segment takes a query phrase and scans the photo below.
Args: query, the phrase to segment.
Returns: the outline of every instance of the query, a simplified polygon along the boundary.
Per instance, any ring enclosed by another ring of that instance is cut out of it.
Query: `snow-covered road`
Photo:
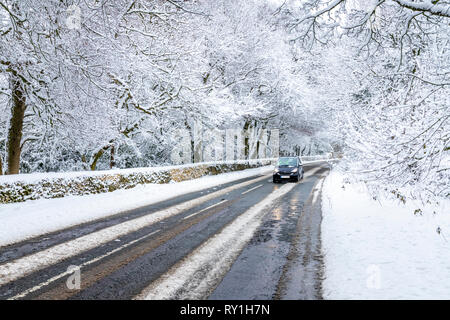
[[[315,202],[316,198],[312,192],[313,188],[328,171],[327,162],[319,162],[305,166],[305,179],[299,183],[272,184],[270,168],[253,169],[167,185],[149,186],[102,195],[33,201],[29,203],[6,205],[6,211],[0,213],[1,224],[0,271],[0,299],[129,299],[134,298],[155,299],[206,298],[212,295],[236,299],[234,292],[242,292],[254,299],[262,294],[280,297],[280,282],[285,286],[290,274],[286,258],[292,254],[291,244],[294,240],[292,231],[297,225],[304,204]],[[263,229],[271,239],[271,255],[278,258],[267,265],[264,276],[257,277],[257,265],[248,267],[248,278],[255,291],[249,290],[248,283],[235,280],[233,269],[243,267],[240,256],[244,249],[246,256],[257,256],[262,246],[255,246]],[[69,284],[77,274],[79,268],[80,289]],[[258,281],[265,286],[262,292]]]

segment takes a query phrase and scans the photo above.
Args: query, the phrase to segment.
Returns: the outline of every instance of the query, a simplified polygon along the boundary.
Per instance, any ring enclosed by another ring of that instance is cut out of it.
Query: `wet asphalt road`
[[[213,237],[220,234],[222,230],[277,189],[282,188],[284,184],[273,184],[270,174],[250,177],[197,192],[190,193],[173,199],[60,231],[12,245],[0,248],[0,265],[13,261],[18,261],[35,253],[98,231],[172,207],[210,195],[207,199],[166,218],[64,260],[33,271],[7,283],[0,284],[0,299],[132,299],[139,295],[150,285],[168,272],[173,266],[191,256],[194,250]],[[264,209],[261,223],[249,241],[226,269],[225,276],[216,279],[202,299],[321,299],[322,261],[320,243],[320,184],[330,168],[326,162],[305,165],[305,177],[290,190]],[[81,266],[81,288],[68,288],[67,279],[73,275],[67,271],[70,266]]]

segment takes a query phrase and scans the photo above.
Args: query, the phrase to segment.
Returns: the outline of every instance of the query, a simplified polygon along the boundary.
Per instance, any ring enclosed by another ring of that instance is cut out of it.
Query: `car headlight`
[[[298,168],[296,168],[292,170],[292,173],[294,173],[298,171]]]
[[[277,169],[276,167],[274,170],[274,173],[278,173],[279,171],[278,167]]]

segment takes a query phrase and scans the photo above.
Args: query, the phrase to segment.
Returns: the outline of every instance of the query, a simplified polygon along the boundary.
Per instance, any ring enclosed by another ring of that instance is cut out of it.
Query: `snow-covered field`
[[[97,219],[165,200],[184,194],[197,191],[263,173],[269,173],[273,166],[267,166],[258,168],[250,169],[211,176],[207,176],[197,179],[177,183],[140,185],[134,188],[99,194],[80,196],[69,196],[58,199],[41,199],[18,203],[0,204],[0,247],[9,244],[32,237]]]
[[[343,184],[345,175],[334,169],[326,179],[323,188],[322,205],[323,209],[322,238],[325,267],[325,278],[323,286],[324,299],[450,299],[450,208],[449,201],[439,207],[426,207],[422,215],[414,215],[414,210],[418,208],[417,204],[408,202],[404,205],[396,201],[386,200],[381,201],[373,200],[365,191],[362,184]]]

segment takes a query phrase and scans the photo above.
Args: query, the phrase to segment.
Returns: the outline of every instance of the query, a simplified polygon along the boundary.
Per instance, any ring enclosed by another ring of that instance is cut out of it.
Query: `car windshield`
[[[295,158],[280,158],[278,162],[278,165],[279,167],[286,166],[290,167],[297,166],[297,159]]]

